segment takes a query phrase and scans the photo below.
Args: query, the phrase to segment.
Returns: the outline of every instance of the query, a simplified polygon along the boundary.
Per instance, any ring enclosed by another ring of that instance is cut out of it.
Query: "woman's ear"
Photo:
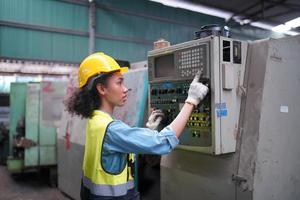
[[[106,89],[102,84],[98,83],[97,85],[96,83],[96,88],[99,94],[104,95],[106,94]]]

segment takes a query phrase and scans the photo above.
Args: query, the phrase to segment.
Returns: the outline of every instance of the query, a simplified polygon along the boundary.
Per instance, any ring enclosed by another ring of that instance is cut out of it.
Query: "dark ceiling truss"
[[[251,22],[255,22],[265,20],[269,20],[267,21],[276,24],[281,24],[283,23],[273,19],[275,17],[283,16],[294,12],[299,12],[300,10],[300,5],[289,3],[285,0],[276,1],[274,0],[259,0],[242,10],[234,13],[227,21],[227,23],[229,23],[234,20],[235,17],[239,16],[239,20],[243,20],[247,19]],[[281,7],[285,8],[284,10],[280,9],[280,11],[267,15],[266,16],[266,11],[279,7]],[[252,12],[248,12],[251,11],[252,9]]]
[[[278,12],[278,13],[266,16],[252,18],[251,22],[257,22],[262,20],[266,20],[273,21],[275,23],[276,23],[276,21],[272,20],[272,18],[286,15],[286,14],[290,14],[292,12],[291,10],[287,10],[287,11]],[[278,23],[279,23],[281,22],[277,22]]]
[[[256,17],[260,14],[261,14],[262,19],[264,16],[265,11],[269,10],[278,6],[280,6],[280,4],[282,4],[287,0],[281,0],[275,3],[269,4],[271,5],[266,5],[266,4],[265,0],[260,0],[262,1],[259,1],[258,5],[260,5],[260,9],[259,9],[256,11],[252,13],[247,16],[248,17],[251,19],[255,18]]]
[[[298,11],[298,13],[300,9],[300,5],[299,4],[295,4],[287,2],[282,3],[280,6],[283,7],[288,8],[292,10]],[[265,0],[265,2],[272,3],[274,4],[278,2],[277,1],[271,0]]]

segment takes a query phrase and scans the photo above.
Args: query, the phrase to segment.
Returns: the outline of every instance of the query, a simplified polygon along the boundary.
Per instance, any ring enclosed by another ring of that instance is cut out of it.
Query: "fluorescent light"
[[[281,24],[272,28],[272,31],[280,33],[284,33],[290,30],[292,28],[283,24]]]
[[[284,33],[292,36],[298,35],[300,33],[293,31],[287,31]]]
[[[244,19],[243,22],[244,24],[248,24],[252,21],[249,19]]]
[[[219,9],[213,8],[206,6],[188,2],[177,0],[149,0],[151,1],[159,3],[161,3],[164,5],[171,7],[179,8],[188,10],[205,14],[222,18],[223,18],[227,20],[234,14],[232,12],[224,11]]]
[[[285,23],[285,25],[286,25],[292,28],[295,28],[300,26],[300,17],[299,17],[297,18],[296,18]]]
[[[271,26],[271,25],[259,22],[254,22],[250,23],[250,25],[260,28],[268,30],[272,30],[273,26]]]

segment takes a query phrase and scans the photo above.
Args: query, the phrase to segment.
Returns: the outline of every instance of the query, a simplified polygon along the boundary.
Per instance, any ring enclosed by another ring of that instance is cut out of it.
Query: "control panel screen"
[[[169,54],[167,55],[162,56],[155,58],[154,68],[155,74],[156,79],[157,78],[166,77],[171,77],[175,75],[174,55],[175,54]]]

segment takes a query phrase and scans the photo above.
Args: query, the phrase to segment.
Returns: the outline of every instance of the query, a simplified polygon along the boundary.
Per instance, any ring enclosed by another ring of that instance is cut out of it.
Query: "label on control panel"
[[[228,115],[228,111],[227,106],[225,102],[221,103],[216,103],[215,106],[216,113],[218,118],[225,117]]]

